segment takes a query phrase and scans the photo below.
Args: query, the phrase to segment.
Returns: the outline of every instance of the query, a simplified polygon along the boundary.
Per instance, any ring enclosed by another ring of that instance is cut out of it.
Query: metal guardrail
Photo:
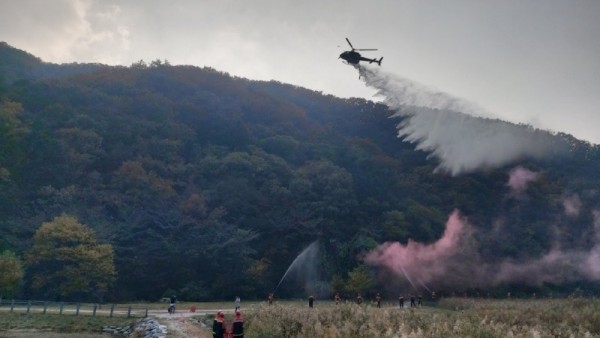
[[[67,315],[77,315],[106,316],[111,317],[115,316],[138,317],[148,317],[148,307],[136,307],[129,305],[106,304],[71,302],[57,302],[26,300],[8,300],[0,299],[0,311],[6,312],[29,313],[54,314]]]

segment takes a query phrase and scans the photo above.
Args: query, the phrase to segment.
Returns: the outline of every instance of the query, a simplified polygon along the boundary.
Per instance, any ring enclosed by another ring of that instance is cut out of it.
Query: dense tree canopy
[[[173,66],[166,62],[139,62],[127,68],[96,65],[51,65],[2,43],[0,51],[0,248],[28,255],[24,294],[73,296],[77,288],[89,297],[112,284],[112,255],[117,278],[107,297],[113,299],[156,299],[171,291],[190,299],[261,298],[272,290],[301,249],[316,240],[320,242],[320,278],[341,287],[364,290],[361,278],[375,275],[363,266],[360,258],[377,244],[390,240],[406,243],[409,239],[430,244],[441,236],[448,214],[459,208],[476,229],[481,257],[491,261],[507,257],[515,260],[538,257],[553,247],[590,249],[594,244],[592,210],[600,208],[600,148],[572,138],[572,155],[567,159],[543,161],[524,159],[507,167],[454,177],[433,172],[436,162],[396,136],[397,119],[391,119],[387,106],[362,99],[342,99],[282,83],[242,80],[206,67]],[[512,196],[506,184],[508,171],[518,163],[544,175],[521,196]],[[562,200],[575,194],[579,198],[581,213],[566,217]],[[78,274],[99,263],[108,279],[95,282]],[[282,296],[295,296],[305,291],[283,290]],[[53,227],[72,230],[54,233]]]
[[[69,298],[85,296],[93,296],[101,300],[108,289],[115,281],[114,255],[111,244],[97,244],[93,230],[79,223],[75,217],[66,215],[56,217],[53,221],[43,224],[35,233],[31,249],[27,253],[27,261],[29,273],[31,277],[31,289],[46,297],[53,297]]]

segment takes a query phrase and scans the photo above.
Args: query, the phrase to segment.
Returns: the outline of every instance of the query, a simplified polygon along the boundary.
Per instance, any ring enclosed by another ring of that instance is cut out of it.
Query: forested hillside
[[[250,81],[207,68],[171,65],[166,61],[140,62],[124,68],[95,65],[51,65],[5,44],[0,44],[0,252],[7,250],[24,259],[30,251],[37,228],[59,216],[68,214],[95,231],[96,241],[113,245],[116,280],[105,297],[117,300],[154,299],[175,292],[180,299],[199,300],[207,299],[262,298],[275,287],[295,256],[313,241],[319,240],[319,278],[338,289],[351,282],[349,272],[363,271],[362,254],[387,241],[434,243],[442,234],[449,214],[457,208],[476,230],[477,250],[488,262],[507,258],[516,261],[539,257],[553,248],[587,250],[595,246],[593,210],[600,210],[600,148],[571,138],[572,148],[570,157],[545,161],[521,160],[506,167],[453,177],[434,172],[435,160],[395,136],[398,119],[391,119],[387,106],[362,99],[342,99],[282,83]],[[51,288],[35,289],[37,265],[25,263],[23,280],[16,292],[20,297],[57,298],[57,292]],[[509,171],[518,164],[542,175],[514,199],[507,184]],[[541,285],[537,289],[568,290],[575,287],[597,290],[597,282],[586,278],[563,285]],[[565,214],[565,199],[577,196],[577,214]],[[282,296],[302,296],[306,290],[282,289]],[[375,282],[370,290],[384,287],[384,281],[377,281],[375,271],[369,270]],[[495,286],[505,292],[506,288],[521,289],[518,284]],[[502,219],[502,231],[495,230]]]

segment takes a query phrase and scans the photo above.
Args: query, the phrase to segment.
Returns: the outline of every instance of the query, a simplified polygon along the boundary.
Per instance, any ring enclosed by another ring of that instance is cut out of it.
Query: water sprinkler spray
[[[290,265],[286,271],[273,291],[272,294],[273,296],[283,281],[291,271],[300,266],[304,264],[308,263],[315,258],[318,251],[318,241],[314,241],[301,252],[294,260]]]

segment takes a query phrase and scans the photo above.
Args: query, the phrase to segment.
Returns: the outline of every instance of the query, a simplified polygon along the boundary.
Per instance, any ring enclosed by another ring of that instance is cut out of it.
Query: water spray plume
[[[487,168],[495,168],[525,157],[540,159],[568,153],[569,147],[565,140],[549,132],[536,129],[526,125],[519,125],[491,118],[488,112],[465,100],[459,99],[439,91],[432,90],[411,80],[388,73],[378,67],[359,65],[360,78],[369,86],[377,90],[377,95],[383,98],[385,103],[395,112],[393,116],[403,119],[398,126],[398,136],[409,142],[417,144],[416,149],[428,152],[440,161],[437,171],[443,171],[455,175]]]
[[[292,271],[301,270],[305,273],[302,277],[306,280],[311,278],[314,279],[315,275],[315,261],[317,257],[318,253],[318,241],[314,241],[301,252],[292,262],[276,286],[272,293],[274,295],[283,281]]]
[[[428,292],[431,292],[430,288],[425,285],[425,283],[423,283],[419,278],[418,280],[419,284],[425,288]]]
[[[359,71],[361,80],[362,78],[367,86],[377,90],[376,95],[384,98],[385,103],[394,109],[405,107],[419,107],[428,108],[436,110],[450,110],[456,112],[461,112],[472,116],[487,117],[492,117],[491,114],[473,103],[427,87],[409,79],[388,73],[383,69],[361,65],[357,67]]]
[[[410,283],[413,288],[413,289],[417,289],[416,288],[410,277],[402,265],[402,264],[399,263],[398,265],[403,273],[408,282]]]
[[[488,168],[497,168],[522,159],[545,159],[568,155],[571,147],[566,139],[558,135],[526,125],[519,125],[492,118],[489,113],[469,102],[426,87],[408,79],[387,72],[381,68],[364,65],[357,65],[360,77],[369,87],[373,88],[393,112],[391,117],[400,119],[398,126],[398,136],[404,140],[416,144],[416,149],[428,152],[429,156],[440,160],[436,170],[456,175]],[[406,244],[387,242],[366,254],[365,263],[385,268],[400,278],[406,278],[413,287],[415,280],[429,291],[428,285],[461,289],[476,287],[486,287],[509,283],[523,283],[531,285],[540,285],[546,282],[559,283],[583,279],[600,281],[600,212],[593,213],[597,238],[592,250],[563,250],[555,248],[535,258],[516,260],[506,259],[487,263],[479,252],[480,244],[474,234],[474,230],[456,210],[449,216],[444,233],[437,242],[429,244],[418,243],[411,240]],[[516,167],[509,174],[508,186],[516,193],[524,193],[530,183],[536,181],[541,174],[522,167]],[[567,217],[580,214],[581,203],[576,196],[565,199],[563,203]]]

